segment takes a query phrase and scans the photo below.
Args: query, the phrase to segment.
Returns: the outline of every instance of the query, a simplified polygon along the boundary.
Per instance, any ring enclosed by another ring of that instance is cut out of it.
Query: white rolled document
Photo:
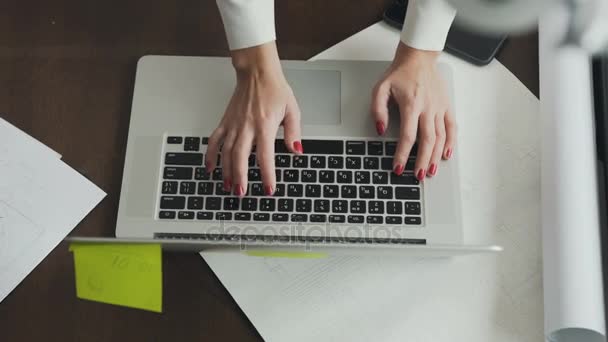
[[[540,20],[540,82],[542,151],[541,156],[541,175],[544,309],[545,319],[545,335],[549,342],[595,342],[606,341],[605,319],[602,277],[596,157],[591,81],[590,60],[588,53],[579,47],[563,45],[564,29],[567,23],[565,14],[558,9]]]

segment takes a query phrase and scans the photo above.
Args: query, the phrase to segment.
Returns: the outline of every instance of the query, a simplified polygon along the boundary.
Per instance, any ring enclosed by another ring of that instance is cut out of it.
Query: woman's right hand
[[[225,191],[230,191],[242,198],[248,189],[248,159],[255,145],[257,160],[260,170],[265,194],[271,196],[276,188],[274,146],[279,126],[284,125],[284,140],[287,149],[296,154],[303,153],[300,135],[300,111],[295,97],[283,74],[278,55],[275,41],[258,46],[232,51],[232,60],[237,74],[237,84],[221,121],[210,137],[205,162],[207,172],[212,172],[216,165],[218,154],[221,147],[221,164]]]

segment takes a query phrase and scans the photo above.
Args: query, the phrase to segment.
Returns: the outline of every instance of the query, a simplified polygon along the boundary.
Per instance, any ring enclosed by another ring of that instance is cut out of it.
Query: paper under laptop
[[[18,129],[4,120],[0,118],[0,302],[4,299],[103,198],[106,194],[80,174],[68,166],[59,159],[60,155]]]

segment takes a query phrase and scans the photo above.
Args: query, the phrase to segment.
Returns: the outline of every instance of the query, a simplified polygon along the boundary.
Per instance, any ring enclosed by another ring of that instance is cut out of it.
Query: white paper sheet
[[[538,100],[509,71],[496,61],[483,68],[475,67],[445,54],[441,60],[451,66],[455,80],[455,109],[459,127],[459,142],[456,152],[460,158],[465,240],[469,243],[495,243],[504,247],[505,251],[496,256],[473,256],[442,260],[424,260],[412,261],[366,258],[339,258],[312,260],[269,259],[234,255],[201,254],[266,341],[413,341],[522,342],[543,340],[543,329],[540,233],[540,200],[538,114]],[[315,58],[391,60],[399,37],[398,32],[381,23],[376,24],[320,54]]]
[[[573,46],[562,46],[562,38],[568,23],[564,11],[557,8],[542,19],[540,25],[540,70],[542,133],[542,206],[544,275],[545,331],[548,340],[554,342],[596,342],[605,341],[605,320],[602,278],[596,163],[590,65],[589,55],[581,49]]]
[[[105,196],[104,192],[60,160],[58,154],[8,123],[0,118],[0,302],[4,299],[101,200]]]

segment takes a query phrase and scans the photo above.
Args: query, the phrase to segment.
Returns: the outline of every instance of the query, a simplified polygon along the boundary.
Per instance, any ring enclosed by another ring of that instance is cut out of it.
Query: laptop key
[[[165,179],[188,180],[192,179],[193,173],[193,169],[190,167],[165,167],[164,169],[163,178]]]
[[[213,192],[213,183],[209,182],[199,182],[198,184],[198,188],[197,193],[200,195],[211,195]]]
[[[339,197],[339,187],[336,185],[323,185],[323,197],[328,198],[335,198]]]
[[[381,169],[384,170],[390,171],[393,170],[393,158],[391,157],[383,157],[381,160]]]
[[[252,154],[248,158],[248,165],[249,167],[253,167],[255,164],[256,160],[256,156]]]
[[[402,224],[402,218],[399,216],[387,216],[386,219],[386,224],[398,224],[398,225]]]
[[[418,217],[407,216],[406,218],[405,216],[404,223],[407,225],[420,225],[421,223],[421,219],[422,218]]]
[[[362,215],[349,215],[348,218],[348,223],[353,223],[355,224],[360,223],[364,223],[364,216]]]
[[[420,189],[416,187],[396,187],[395,190],[395,195],[396,199],[415,200],[419,200],[420,198]]]
[[[310,217],[310,222],[320,223],[323,222],[323,223],[327,221],[327,216],[322,214],[311,214]]]
[[[272,215],[272,221],[280,222],[284,222],[288,221],[289,216],[288,215],[288,214],[275,213],[273,214]]]
[[[390,156],[394,156],[395,152],[396,152],[397,142],[385,142],[385,155]]]
[[[388,172],[380,171],[374,171],[372,174],[372,180],[373,184],[388,184],[388,180],[389,174]]]
[[[345,223],[346,219],[345,215],[329,215],[329,222],[332,223]]]
[[[297,170],[292,169],[288,169],[283,171],[283,181],[286,182],[299,182],[299,171]]]
[[[304,139],[302,141],[303,149],[305,154],[318,154],[325,155],[329,154],[334,155],[342,155],[344,152],[344,144],[342,140],[310,140]]]
[[[316,198],[321,197],[321,185],[315,184],[307,184],[305,188],[306,197]]]
[[[390,178],[390,180],[391,184],[402,185],[417,185],[420,183],[419,182],[413,174],[403,172],[400,176],[393,173],[391,173]]]
[[[291,161],[291,156],[289,155],[275,155],[275,166],[283,168],[284,167],[290,167]]]
[[[314,200],[314,212],[323,213],[328,213],[330,210],[330,201],[328,200]]]
[[[370,172],[368,171],[356,171],[355,174],[355,183],[358,184],[370,184]]]
[[[293,167],[298,168],[307,168],[308,166],[308,156],[304,155],[297,155],[293,157]]]
[[[251,186],[251,195],[254,196],[264,196],[265,194],[262,183],[253,183]]]
[[[184,151],[199,151],[200,147],[200,138],[198,137],[187,137],[185,138],[184,147]]]
[[[308,220],[308,215],[306,214],[291,214],[291,221],[294,222],[307,222]]]
[[[213,218],[213,213],[211,212],[206,212],[200,211],[198,212],[197,213],[197,219],[200,220],[212,220]]]
[[[221,208],[221,199],[217,197],[207,197],[205,201],[205,209],[208,210],[220,210]]]
[[[269,221],[270,219],[270,214],[268,213],[254,213],[253,216],[253,220],[256,221]]]
[[[346,154],[353,155],[364,155],[365,153],[365,142],[361,141],[346,141]]]
[[[188,197],[187,204],[187,208],[190,210],[201,210],[203,207],[203,197]]]
[[[375,197],[375,190],[373,186],[360,186],[359,189],[359,198],[366,199],[371,199]]]
[[[256,168],[252,168],[248,170],[248,180],[253,182],[254,181],[261,181],[261,179],[260,170]]]
[[[285,212],[293,212],[294,206],[294,200],[292,199],[286,198],[288,199],[279,199],[278,204],[278,211]]]
[[[164,194],[177,194],[178,186],[178,182],[174,181],[163,181],[162,186],[162,190],[160,191]]]
[[[343,157],[339,156],[331,156],[329,157],[328,158],[328,167],[331,169],[342,169],[343,167],[344,161]]]
[[[286,192],[286,185],[284,184],[277,184],[276,187],[275,191],[273,195],[273,196],[277,197],[281,197],[285,196]]]
[[[216,214],[215,219],[220,221],[227,220],[232,220],[232,213],[228,212],[216,212]]]
[[[263,211],[275,211],[276,202],[275,199],[271,198],[264,198],[260,200],[260,210]]]
[[[204,167],[199,167],[195,168],[195,174],[194,178],[197,180],[210,180],[211,176]]]
[[[224,205],[223,206],[223,210],[239,210],[239,198],[237,197],[225,197],[223,201]]]
[[[296,200],[296,212],[305,212],[307,213],[312,211],[312,200],[308,199],[300,199]]]
[[[369,201],[368,208],[368,212],[371,214],[384,214],[384,202],[382,201]]]
[[[326,162],[326,157],[324,156],[311,156],[310,159],[310,166],[313,168],[325,168]]]
[[[241,208],[242,206],[241,210],[246,211],[256,211],[257,209],[257,200],[258,199],[254,198],[247,197],[242,199]]]
[[[322,170],[320,171],[319,172],[319,182],[322,183],[333,183],[334,181],[335,176],[334,171],[330,170]]]
[[[352,171],[338,171],[337,174],[337,183],[342,183],[351,184],[352,182],[353,177],[352,175]]]
[[[348,201],[344,200],[333,200],[332,203],[332,212],[337,213],[347,213],[348,211]]]
[[[372,224],[382,224],[383,222],[383,217],[381,216],[367,216],[366,221],[367,223]]]
[[[182,181],[180,184],[180,194],[195,194],[196,188],[196,183],[194,182],[187,181]]]
[[[402,206],[402,202],[396,201],[388,201],[387,204],[387,213],[390,214],[394,215],[398,215],[402,214],[403,210]]]
[[[377,187],[377,198],[382,199],[393,199],[393,191],[392,187],[384,186],[381,186]]]
[[[180,196],[162,196],[161,199],[160,204],[160,208],[163,209],[184,209],[185,207],[186,197]]]
[[[244,213],[240,212],[235,214],[235,220],[240,221],[251,221],[251,213]]]
[[[346,160],[346,168],[349,169],[360,169],[361,167],[361,158],[359,157],[347,157]]]
[[[303,185],[301,184],[289,184],[287,187],[287,193],[289,197],[302,197],[303,195]]]
[[[212,179],[215,180],[223,180],[222,168],[215,168],[213,171]]]
[[[281,182],[282,177],[281,177],[282,175],[281,170],[277,169],[275,169],[275,178],[276,182]]]
[[[313,170],[302,170],[301,172],[301,176],[302,182],[311,183],[315,183],[317,180],[317,171]]]
[[[177,214],[173,211],[160,211],[159,214],[159,219],[175,219],[176,215]]]
[[[415,159],[410,158],[406,163],[405,167],[405,171],[413,171],[415,167]]]
[[[369,141],[367,142],[368,154],[371,155],[382,155],[383,153],[383,143],[380,141]]]
[[[201,144],[204,145],[208,145],[209,139],[208,137],[203,137],[201,141]]]
[[[379,158],[375,157],[364,157],[363,162],[364,169],[379,169],[380,167],[380,163]]]
[[[420,202],[405,202],[405,214],[410,215],[420,215],[421,213],[421,207]]]
[[[352,185],[342,185],[341,188],[341,197],[344,198],[356,198],[357,196],[357,190],[356,186]]]
[[[181,144],[183,142],[183,138],[178,136],[171,136],[167,137],[167,143],[170,144]]]
[[[165,165],[182,165],[201,166],[203,163],[203,153],[166,153],[165,158]]]
[[[232,194],[229,192],[231,191],[225,191],[224,188],[223,183],[217,182],[219,183],[215,183],[215,194],[217,195],[221,195],[223,196]]]
[[[354,200],[350,202],[350,212],[354,214],[362,214],[366,213],[366,201],[358,200]]]
[[[190,211],[179,211],[178,214],[178,219],[186,219],[190,220],[194,219],[194,212]]]

